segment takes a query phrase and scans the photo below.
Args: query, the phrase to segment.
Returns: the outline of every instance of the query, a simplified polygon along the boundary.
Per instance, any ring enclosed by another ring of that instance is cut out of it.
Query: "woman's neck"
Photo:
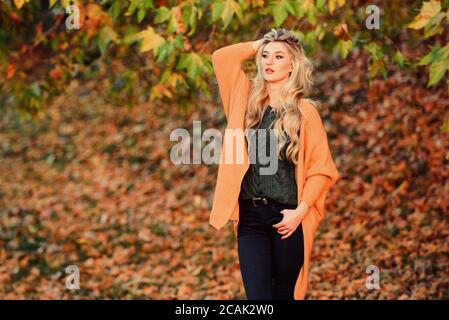
[[[278,98],[280,94],[283,83],[268,83],[267,85],[267,89],[269,96],[269,105],[271,106],[275,105],[278,100]]]

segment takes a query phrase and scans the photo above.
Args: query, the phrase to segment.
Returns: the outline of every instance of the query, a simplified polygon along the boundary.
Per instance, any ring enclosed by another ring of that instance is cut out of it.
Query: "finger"
[[[288,229],[284,229],[280,231],[277,232],[284,235],[290,231]]]
[[[288,238],[292,233],[292,232],[287,233],[289,234],[284,235],[281,239],[281,240],[284,239]]]
[[[276,228],[285,227],[285,225],[281,222],[273,225],[272,226]]]

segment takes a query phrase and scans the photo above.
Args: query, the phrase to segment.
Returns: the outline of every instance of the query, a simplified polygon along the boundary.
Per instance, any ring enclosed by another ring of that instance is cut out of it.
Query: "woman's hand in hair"
[[[262,44],[264,43],[265,39],[263,38],[260,39],[252,42],[252,47],[255,48],[253,49],[257,51]]]

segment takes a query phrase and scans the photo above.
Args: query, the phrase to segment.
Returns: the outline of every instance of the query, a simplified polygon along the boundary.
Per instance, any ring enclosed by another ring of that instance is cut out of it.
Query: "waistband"
[[[249,205],[255,207],[262,207],[272,205],[276,205],[295,206],[288,204],[282,203],[278,201],[268,197],[253,197],[255,198],[247,199],[238,199],[239,203],[240,204],[245,205]]]

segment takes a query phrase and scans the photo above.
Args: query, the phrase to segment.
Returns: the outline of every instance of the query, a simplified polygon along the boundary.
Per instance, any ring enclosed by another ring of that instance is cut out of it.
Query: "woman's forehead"
[[[275,53],[281,52],[284,53],[288,53],[288,50],[286,45],[282,42],[270,42],[266,44],[263,50],[263,52],[268,51],[266,52]]]

